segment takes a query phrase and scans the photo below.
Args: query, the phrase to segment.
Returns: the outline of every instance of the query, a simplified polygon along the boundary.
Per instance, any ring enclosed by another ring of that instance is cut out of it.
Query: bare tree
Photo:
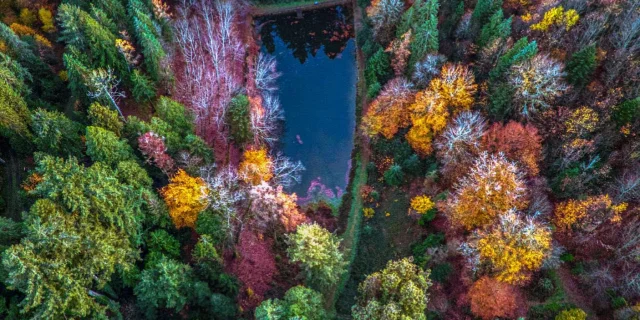
[[[87,94],[90,98],[98,100],[104,100],[115,109],[116,109],[122,119],[125,120],[123,114],[118,106],[116,101],[120,98],[124,98],[126,94],[118,89],[119,81],[110,69],[105,70],[100,68],[101,69],[93,70],[86,76],[85,80],[88,90]]]
[[[258,144],[264,142],[271,144],[278,140],[278,134],[279,122],[285,118],[277,95],[270,93],[263,94],[262,105],[251,109],[251,129],[253,133],[255,141]]]
[[[254,66],[255,80],[255,84],[258,89],[262,91],[272,92],[277,90],[277,86],[276,81],[281,74],[277,72],[276,63],[275,58],[260,53],[256,59]]]
[[[287,187],[291,186],[301,181],[301,172],[306,169],[300,161],[296,162],[292,161],[287,157],[283,156],[280,152],[274,158],[272,162],[272,166],[273,176],[272,181],[277,184]]]
[[[219,214],[223,215],[228,233],[228,239],[233,239],[236,232],[242,221],[238,215],[235,207],[237,203],[245,198],[245,192],[240,186],[237,172],[234,168],[228,167],[217,169],[215,165],[200,167],[200,176],[207,184],[210,191],[208,197],[208,208]]]

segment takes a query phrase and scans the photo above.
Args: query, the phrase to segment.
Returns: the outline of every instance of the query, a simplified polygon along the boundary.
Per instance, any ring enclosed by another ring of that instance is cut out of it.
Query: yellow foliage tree
[[[579,19],[579,15],[576,10],[572,9],[565,11],[562,6],[558,6],[549,10],[544,14],[543,19],[539,22],[530,26],[530,29],[533,30],[545,32],[549,30],[553,26],[564,26],[566,31],[568,31],[577,23]]]
[[[614,204],[608,195],[591,196],[584,200],[570,200],[560,203],[556,206],[555,213],[554,223],[561,231],[569,231],[575,227],[588,231],[592,230],[600,224],[608,220],[609,222],[618,223],[622,220],[621,215],[628,207],[627,203]]]
[[[253,185],[257,185],[264,181],[268,181],[273,177],[272,166],[273,164],[271,158],[268,156],[266,148],[261,148],[259,149],[250,149],[245,151],[243,156],[244,158],[240,164],[238,169],[240,177],[242,180]]]
[[[209,190],[201,177],[192,177],[180,168],[177,173],[171,178],[168,185],[161,189],[161,193],[168,207],[170,216],[176,228],[189,227],[194,228],[199,213],[207,207],[207,198]]]
[[[370,105],[363,119],[363,129],[371,138],[379,134],[390,140],[398,131],[401,128],[407,127],[410,123],[410,114],[407,109],[414,99],[414,94],[408,81],[402,78],[395,78],[387,83],[380,94]]]
[[[500,216],[499,222],[487,230],[476,231],[471,242],[467,247],[468,252],[463,245],[463,253],[471,254],[476,261],[488,263],[496,274],[496,280],[512,284],[520,284],[529,280],[532,272],[540,268],[544,260],[551,251],[551,231],[545,226],[529,218],[525,219],[514,210],[510,210]]]
[[[591,133],[595,130],[598,124],[599,120],[599,115],[592,109],[584,106],[575,110],[567,120],[565,123],[566,129],[568,133],[573,134],[577,136],[582,136],[586,134]]]
[[[440,78],[433,79],[428,88],[417,94],[414,103],[410,106],[412,127],[407,134],[406,138],[413,149],[422,156],[430,154],[433,150],[432,142],[436,135],[440,134],[445,128],[450,117],[470,108],[474,101],[473,97],[477,90],[473,75],[467,68],[460,65],[446,64],[442,69]]]
[[[525,184],[517,167],[505,158],[503,154],[489,156],[485,151],[475,162],[469,174],[459,182],[452,197],[447,204],[447,211],[453,223],[462,226],[468,230],[478,227],[483,227],[493,223],[502,214],[513,208],[520,210],[527,206]]]
[[[414,197],[411,201],[411,209],[415,210],[418,214],[423,214],[432,209],[435,205],[431,199],[428,196],[424,195]]]
[[[42,31],[49,33],[55,32],[56,30],[52,13],[51,11],[45,8],[40,8],[38,11],[38,15],[40,20],[42,24]]]
[[[474,101],[474,96],[477,90],[477,86],[473,74],[466,66],[449,64],[445,64],[442,68],[440,77],[432,80],[428,88],[437,94],[443,101],[446,105],[454,111],[454,115],[461,111],[469,109]]]

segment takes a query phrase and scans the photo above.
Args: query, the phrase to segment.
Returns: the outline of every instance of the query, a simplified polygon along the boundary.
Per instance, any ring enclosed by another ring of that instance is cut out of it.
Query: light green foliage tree
[[[575,308],[571,309],[565,310],[559,313],[555,318],[555,320],[585,320],[587,317],[587,313],[582,310],[578,308]]]
[[[340,242],[338,237],[319,225],[315,224],[305,224],[298,226],[296,232],[289,235],[288,240],[289,247],[287,251],[288,255],[292,262],[300,262],[309,282],[314,285],[321,286],[336,284],[345,270],[346,263],[342,254],[339,248]]]
[[[173,309],[177,312],[183,309],[186,304],[189,300],[189,296],[194,293],[194,280],[192,277],[192,270],[190,266],[162,256],[159,261],[143,271],[139,282],[133,290],[138,300],[138,305],[144,309],[148,318],[155,318],[156,314],[158,308],[164,308]]]
[[[233,140],[239,145],[243,145],[249,142],[253,139],[253,133],[251,129],[250,108],[250,104],[246,95],[241,94],[234,97],[231,101],[228,109],[227,118],[227,122],[230,128],[230,133]]]
[[[81,157],[83,145],[80,133],[83,131],[82,125],[69,119],[62,113],[55,111],[48,111],[40,109],[32,113],[32,119],[31,124],[34,136],[33,140],[38,150],[52,155],[61,156],[68,156]]]
[[[596,55],[596,47],[594,43],[574,53],[568,61],[566,66],[567,76],[567,81],[571,84],[577,86],[583,86],[588,83],[597,66]]]
[[[181,136],[186,136],[189,134],[193,133],[194,128],[193,121],[193,115],[181,104],[167,97],[163,96],[159,98],[155,107],[156,116],[169,124],[173,130],[177,132]]]
[[[131,80],[131,91],[134,98],[137,102],[147,102],[155,97],[155,89],[152,80],[137,69],[131,73],[130,82]]]
[[[270,299],[263,301],[261,305],[255,310],[255,316],[257,320],[281,320],[296,319],[319,320],[327,319],[326,313],[323,307],[323,302],[322,295],[318,292],[303,286],[297,286],[288,290],[282,300],[276,299]]]
[[[98,127],[108,130],[114,133],[120,138],[124,125],[118,116],[117,112],[104,106],[97,102],[92,103],[88,110],[88,115],[92,125]]]
[[[135,190],[151,190],[152,185],[153,181],[152,180],[147,173],[136,161],[132,160],[125,160],[127,161],[122,161],[117,164],[116,176],[120,182],[124,184],[129,185]]]
[[[30,136],[29,128],[30,120],[29,111],[24,100],[7,81],[0,83],[0,135],[7,136],[16,135],[26,137]]]
[[[353,318],[359,320],[378,320],[387,319],[402,320],[406,319],[421,320],[426,320],[425,312],[428,301],[428,290],[432,283],[429,277],[430,270],[424,271],[413,263],[412,258],[407,258],[397,261],[389,261],[385,269],[370,275],[358,286],[358,303],[352,307]]]
[[[32,81],[31,74],[15,60],[9,56],[1,52],[0,53],[0,82],[6,83],[10,85],[14,90],[22,96],[28,96],[31,92],[30,88],[26,85],[25,81]]]
[[[87,149],[86,153],[90,156],[93,161],[103,162],[110,165],[117,165],[118,162],[134,159],[133,150],[124,140],[119,139],[115,133],[100,127],[88,126],[86,129],[86,143]]]
[[[481,49],[497,39],[506,39],[511,33],[511,29],[512,17],[505,19],[502,9],[499,9],[490,17],[489,21],[483,26],[479,38],[478,36],[477,44]]]
[[[9,288],[22,292],[25,296],[21,304],[22,312],[30,318],[47,319],[76,318],[104,318],[106,307],[103,303],[110,301],[101,291],[117,267],[127,270],[131,267],[138,254],[134,244],[139,235],[137,218],[141,200],[137,194],[132,192],[130,186],[122,184],[115,178],[116,172],[99,162],[86,169],[73,158],[65,160],[47,155],[36,154],[36,171],[43,179],[31,193],[38,198],[24,219],[25,236],[20,243],[4,251],[2,262],[8,276],[5,281]]]

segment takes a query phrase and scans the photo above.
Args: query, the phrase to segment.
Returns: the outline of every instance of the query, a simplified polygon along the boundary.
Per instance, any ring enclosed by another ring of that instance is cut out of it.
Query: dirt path
[[[578,307],[583,310],[589,315],[588,318],[590,320],[600,319],[591,308],[591,304],[588,298],[584,296],[584,292],[580,289],[578,284],[573,277],[570,272],[565,266],[559,268],[557,273],[560,280],[565,291],[566,296],[569,301],[573,303]]]
[[[280,5],[266,6],[253,6],[251,10],[251,16],[257,16],[272,15],[277,14],[294,13],[300,11],[312,10],[316,9],[325,8],[331,7],[339,5],[345,5],[355,1],[349,0],[317,0],[315,1],[310,1],[307,3],[296,5],[284,6]]]

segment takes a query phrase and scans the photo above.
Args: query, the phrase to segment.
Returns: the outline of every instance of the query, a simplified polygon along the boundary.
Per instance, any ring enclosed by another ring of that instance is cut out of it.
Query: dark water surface
[[[289,189],[305,200],[313,200],[323,194],[334,198],[339,197],[347,185],[355,122],[356,61],[351,12],[349,8],[337,7],[333,8],[304,12],[304,19],[297,19],[295,14],[265,17],[257,23],[263,25],[261,31],[262,49],[276,58],[278,71],[282,74],[278,81],[279,89],[278,93],[285,114],[284,131],[280,141],[280,150],[294,161],[300,160],[306,168],[302,175],[302,182]]]

